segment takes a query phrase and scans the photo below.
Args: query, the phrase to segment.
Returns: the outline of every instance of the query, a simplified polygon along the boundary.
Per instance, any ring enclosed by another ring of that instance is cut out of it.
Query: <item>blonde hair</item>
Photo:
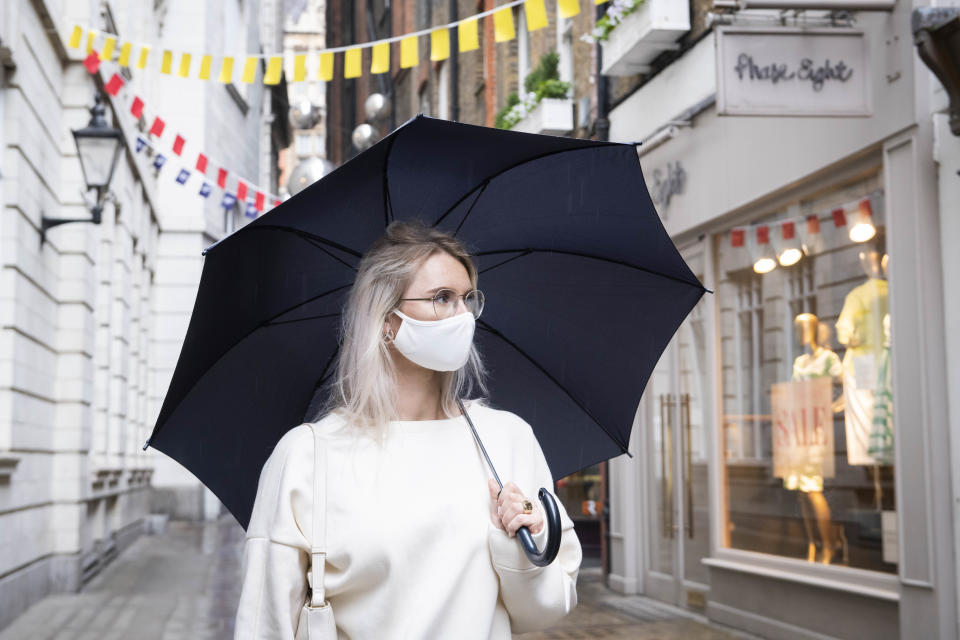
[[[461,262],[467,271],[472,287],[477,287],[478,272],[466,247],[451,234],[428,226],[419,221],[394,221],[387,226],[384,235],[372,244],[359,263],[355,280],[341,315],[339,352],[327,397],[317,419],[329,413],[337,413],[350,424],[367,429],[379,436],[383,435],[383,425],[398,418],[397,401],[397,374],[390,352],[390,345],[382,339],[383,325],[424,261],[438,251],[444,251]],[[471,395],[475,389],[486,396],[486,368],[474,343],[466,364],[460,370],[440,372],[441,405],[447,417],[461,415],[455,399]],[[485,398],[478,397],[472,400],[483,405]]]

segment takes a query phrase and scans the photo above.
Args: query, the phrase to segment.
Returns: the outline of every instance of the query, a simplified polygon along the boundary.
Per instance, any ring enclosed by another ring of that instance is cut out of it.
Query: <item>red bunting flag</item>
[[[178,134],[177,134],[174,141],[173,145],[173,149],[174,153],[178,155],[178,156],[182,154],[183,147],[185,142],[184,138]]]
[[[196,165],[196,170],[203,174],[205,174],[208,162],[207,157],[203,153],[199,153],[197,158]]]
[[[868,218],[872,217],[872,208],[871,203],[869,199],[865,199],[859,202],[859,210],[862,215]]]
[[[124,81],[120,75],[116,73],[114,73],[109,80],[105,86],[106,92],[113,96],[117,96],[121,87],[124,85]]]
[[[273,201],[273,206],[275,207],[280,205],[282,200],[276,199]]]
[[[812,235],[813,234],[818,234],[820,231],[820,223],[819,219],[817,215],[811,215],[806,218],[807,224],[807,232]]]
[[[261,191],[257,191],[255,197],[255,206],[258,211],[262,211],[264,207],[265,203],[265,195]]]
[[[247,191],[247,185],[242,181],[238,179],[237,184],[236,196],[238,201],[243,201],[246,199]]]
[[[99,68],[100,63],[99,54],[96,50],[91,50],[90,54],[85,58],[83,63],[89,73],[93,74],[97,72]]]
[[[736,247],[740,247],[744,246],[745,234],[744,229],[733,229],[731,232],[731,246]]]
[[[845,212],[843,208],[839,208],[832,211],[833,220],[835,227],[841,227],[846,225],[846,219]]]
[[[756,236],[758,244],[769,244],[769,227],[766,225],[762,225],[757,227],[756,232]]]
[[[783,240],[789,240],[795,238],[795,225],[793,221],[786,221],[782,223],[781,230]]]
[[[131,105],[131,113],[134,117],[138,119],[142,117],[143,113],[144,103],[139,97],[135,96]]]
[[[225,189],[226,185],[227,175],[227,170],[221,167],[218,171],[217,185],[222,189]]]
[[[163,120],[158,116],[156,116],[149,130],[149,133],[158,137],[161,136],[164,129],[165,124]]]

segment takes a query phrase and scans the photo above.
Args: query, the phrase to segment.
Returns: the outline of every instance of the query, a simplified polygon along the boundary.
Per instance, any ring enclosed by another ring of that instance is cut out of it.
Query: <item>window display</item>
[[[726,508],[725,546],[827,564],[896,572],[896,532],[882,526],[894,520],[893,451],[895,436],[890,348],[890,314],[882,189],[878,175],[827,195],[799,202],[715,237],[721,351],[722,435]]]

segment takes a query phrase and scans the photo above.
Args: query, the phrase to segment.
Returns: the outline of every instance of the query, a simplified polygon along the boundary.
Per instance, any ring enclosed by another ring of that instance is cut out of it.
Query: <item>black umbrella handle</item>
[[[543,550],[538,550],[530,532],[527,526],[522,526],[515,532],[528,559],[535,565],[541,567],[551,564],[558,554],[561,538],[561,523],[559,510],[552,494],[544,488],[540,488],[538,496],[543,507],[545,516],[545,525],[548,530],[547,540]]]
[[[544,550],[538,550],[527,527],[523,526],[518,529],[516,534],[527,557],[536,566],[548,566],[556,557],[559,550],[561,531],[560,513],[553,495],[544,488],[540,488],[538,495],[545,512],[545,524],[548,528],[548,537]],[[497,483],[502,491],[503,485],[483,444],[476,429],[459,396],[456,400],[463,415],[466,419],[486,461]]]

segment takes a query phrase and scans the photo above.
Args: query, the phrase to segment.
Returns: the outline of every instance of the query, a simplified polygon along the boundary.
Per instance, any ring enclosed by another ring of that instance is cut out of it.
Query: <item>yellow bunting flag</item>
[[[416,35],[406,37],[400,40],[401,57],[400,64],[401,68],[409,68],[418,65],[418,40]]]
[[[82,27],[78,25],[74,26],[68,45],[71,48],[78,48],[82,39],[83,31]]]
[[[198,78],[202,80],[209,80],[211,71],[212,61],[213,56],[209,54],[202,55]]]
[[[352,78],[359,77],[362,73],[361,69],[362,59],[362,49],[358,47],[345,50],[344,55],[344,78]]]
[[[258,58],[250,56],[246,58],[242,72],[241,81],[248,84],[253,83],[256,78],[256,73],[258,61]]]
[[[478,19],[472,18],[459,23],[458,26],[458,48],[459,52],[465,52],[479,48],[478,25]]]
[[[107,61],[112,60],[115,48],[116,42],[116,37],[106,37],[104,44],[103,49],[100,54],[99,59],[103,61]]]
[[[191,63],[191,53],[183,53],[181,57],[177,75],[184,78],[188,77]]]
[[[173,56],[173,52],[170,50],[164,50],[162,54],[162,59],[160,72],[166,74],[170,74],[172,65]]]
[[[98,34],[97,30],[89,30],[87,35],[86,48],[86,53],[89,54],[93,50],[94,42]]]
[[[430,61],[438,61],[448,59],[450,52],[450,46],[449,31],[447,26],[430,32],[431,48]]]
[[[524,4],[527,30],[532,32],[548,25],[548,20],[546,12],[544,0],[525,0]]]
[[[124,67],[128,67],[130,63],[130,59],[132,48],[132,44],[128,42],[122,45],[120,55],[118,60],[118,64]]]
[[[304,81],[306,77],[306,54],[299,54],[294,56],[294,61],[293,82],[299,82]]]
[[[609,0],[595,0],[595,5],[599,5],[604,3],[608,1]]]
[[[232,83],[232,76],[234,61],[234,57],[225,57],[223,60],[218,79],[219,82],[224,83]]]
[[[264,77],[264,84],[271,85],[275,85],[279,83],[281,77],[283,64],[283,56],[273,56],[268,59],[267,68]]]
[[[136,67],[139,69],[145,69],[147,64],[148,55],[150,50],[150,46],[142,46],[140,50],[139,56]]]
[[[390,42],[381,42],[373,45],[372,50],[372,57],[370,73],[375,74],[383,73],[389,71],[390,63]]]
[[[334,52],[324,52],[320,54],[318,79],[322,81],[331,81],[333,77],[334,63]]]
[[[515,36],[515,30],[511,6],[505,8],[498,10],[493,13],[495,35],[494,42],[502,42],[512,40]]]
[[[578,14],[580,10],[579,4],[579,0],[557,0],[561,17],[565,18],[569,18]]]

